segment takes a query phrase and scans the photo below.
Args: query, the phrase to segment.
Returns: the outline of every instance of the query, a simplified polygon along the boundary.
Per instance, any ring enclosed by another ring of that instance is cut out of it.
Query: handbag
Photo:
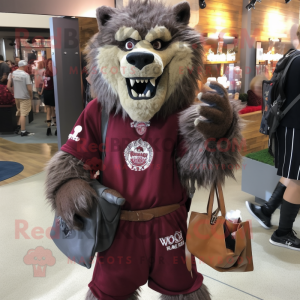
[[[187,234],[186,245],[186,264],[187,268],[191,273],[191,254],[219,272],[242,272],[253,271],[253,265],[251,245],[250,226],[249,221],[239,223],[235,224],[230,221],[225,219],[226,211],[222,189],[221,185],[218,183],[214,183],[211,188],[207,208],[207,213],[202,213],[192,212],[190,218]],[[235,243],[234,252],[226,247],[224,228],[227,228],[231,233],[235,232]],[[218,208],[212,213],[215,191],[217,196]],[[219,211],[221,211],[221,216],[218,216]]]
[[[103,192],[108,188],[104,186],[95,179],[91,184],[99,196],[92,210],[92,214],[91,218],[86,218],[80,217],[83,223],[83,229],[79,231],[74,229],[69,229],[63,219],[59,216],[55,215],[54,221],[50,235],[57,247],[71,260],[89,269],[91,268],[92,262],[96,252],[102,252],[108,249],[113,242],[119,223],[121,212],[121,206],[125,203],[125,199],[116,197],[111,194]],[[106,135],[108,120],[108,115],[102,110],[101,126],[102,136],[102,141],[106,141]],[[104,160],[106,152],[102,151],[102,161]],[[101,171],[100,177],[102,182],[102,175],[103,171]]]

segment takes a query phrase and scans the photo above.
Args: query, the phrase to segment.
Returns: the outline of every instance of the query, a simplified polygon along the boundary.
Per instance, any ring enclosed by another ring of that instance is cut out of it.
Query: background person
[[[267,80],[267,77],[263,74],[261,74],[256,76],[251,80],[250,85],[250,89],[247,91],[248,97],[247,105],[252,106],[258,106],[262,105],[262,84],[263,80]]]
[[[13,64],[11,60],[7,60],[5,61],[7,65],[8,65],[10,69],[12,68]]]
[[[52,118],[53,123],[56,127],[55,106],[54,86],[53,83],[53,72],[52,59],[48,59],[47,61],[45,73],[42,87],[41,92],[38,93],[41,95],[43,94],[44,100],[44,104],[46,105],[47,119],[47,136],[52,135],[51,128],[51,116]],[[54,134],[57,135],[57,129]]]
[[[300,205],[300,122],[299,118],[300,110],[300,104],[299,100],[285,116],[280,123],[276,133],[275,146],[275,166],[278,170],[277,175],[284,177],[280,182],[286,186],[281,204],[279,227],[273,234],[270,239],[270,243],[277,246],[285,247],[289,249],[300,251],[300,240],[293,229],[293,224],[299,211]],[[284,90],[286,96],[286,100],[281,110],[284,110],[300,93],[300,57],[296,57],[288,70]],[[298,40],[300,41],[300,25],[297,31]],[[255,214],[255,210],[250,206],[248,208],[252,214]],[[261,210],[264,216],[266,213],[264,207]],[[297,50],[300,50],[299,44]],[[281,187],[282,191],[285,188]]]
[[[19,57],[15,57],[13,65],[11,69],[11,73],[12,72],[18,69],[18,63],[20,60],[20,58]]]
[[[4,56],[0,55],[0,84],[3,85],[7,85],[7,82],[8,76],[10,72],[10,68],[7,64],[7,63],[3,61],[3,57]]]
[[[43,94],[40,94],[42,90],[43,84],[43,79],[45,72],[44,63],[41,61],[39,61],[38,60],[36,69],[34,71],[34,82],[36,91],[35,96],[35,103],[34,108],[35,106],[35,112],[38,113],[39,111],[40,102],[43,101]]]
[[[21,60],[18,64],[19,69],[13,72],[9,78],[8,86],[11,86],[11,80],[13,83],[13,91],[15,99],[17,110],[16,116],[19,116],[18,127],[20,128],[22,137],[31,135],[35,134],[27,131],[25,127],[26,125],[26,118],[31,110],[31,101],[33,96],[32,91],[32,84],[30,78],[30,76],[26,73],[28,66],[27,62],[25,60]]]

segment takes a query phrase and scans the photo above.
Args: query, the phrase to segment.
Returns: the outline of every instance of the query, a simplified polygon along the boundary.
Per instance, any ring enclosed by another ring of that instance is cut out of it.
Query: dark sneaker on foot
[[[35,134],[36,133],[31,133],[27,131],[23,132],[21,130],[21,134],[22,138],[24,136],[30,136]]]
[[[52,135],[51,128],[49,127],[48,126],[46,135],[48,136]]]
[[[278,235],[277,237],[276,231],[274,232],[269,241],[270,241],[271,244],[278,246],[287,248],[293,250],[300,251],[300,239],[296,237],[296,233],[294,230],[290,230],[292,231],[288,234],[280,237]]]
[[[57,129],[55,132],[55,136],[57,136]]]
[[[246,206],[251,215],[260,223],[260,225],[266,229],[270,229],[272,227],[271,222],[271,217],[269,217],[263,214],[261,207],[261,206],[253,204],[248,201],[246,201]]]
[[[14,133],[15,131],[15,134],[20,134],[21,128],[21,126],[17,125],[19,126],[16,126]]]

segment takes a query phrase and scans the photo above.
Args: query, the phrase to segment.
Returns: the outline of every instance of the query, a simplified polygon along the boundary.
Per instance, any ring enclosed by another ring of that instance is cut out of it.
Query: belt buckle
[[[138,211],[136,212],[137,218],[137,220],[140,221],[140,216]]]

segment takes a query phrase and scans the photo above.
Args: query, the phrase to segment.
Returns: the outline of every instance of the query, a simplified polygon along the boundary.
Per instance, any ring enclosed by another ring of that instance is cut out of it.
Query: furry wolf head
[[[93,94],[108,112],[115,109],[117,113],[122,112],[124,118],[127,114],[133,121],[148,121],[156,114],[165,117],[190,105],[194,100],[203,68],[200,34],[188,26],[190,15],[190,8],[188,2],[182,2],[172,7],[166,7],[162,2],[155,0],[131,0],[126,8],[119,9],[103,6],[97,9],[97,18],[99,31],[89,42],[85,50],[88,60],[88,68],[90,76]]]

